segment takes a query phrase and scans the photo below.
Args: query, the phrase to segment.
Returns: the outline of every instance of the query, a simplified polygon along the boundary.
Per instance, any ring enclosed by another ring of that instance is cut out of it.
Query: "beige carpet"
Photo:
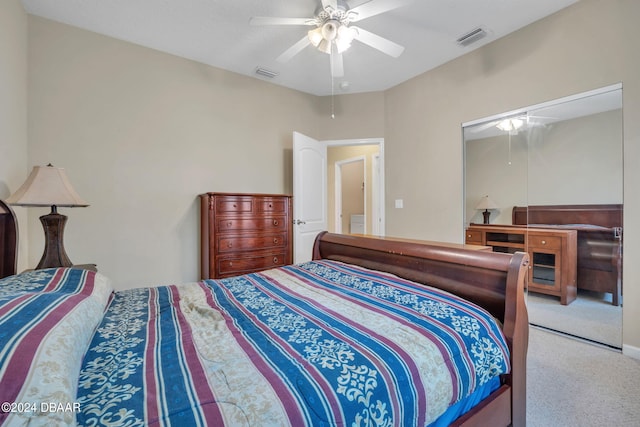
[[[559,298],[530,292],[527,296],[527,304],[530,324],[539,326],[570,334],[620,349],[622,345],[622,307],[611,305],[610,295],[586,291],[579,291],[577,299],[568,305],[560,305]]]
[[[583,427],[598,426],[635,427],[640,426],[640,361],[624,356],[620,352],[580,341],[532,327],[530,333],[527,367],[527,427]]]

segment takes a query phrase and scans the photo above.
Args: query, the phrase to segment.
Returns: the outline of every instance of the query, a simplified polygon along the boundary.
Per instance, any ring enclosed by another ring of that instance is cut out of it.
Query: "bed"
[[[514,206],[512,212],[512,223],[532,227],[556,228],[577,230],[577,288],[586,290],[604,293],[610,293],[612,297],[612,305],[617,306],[621,304],[622,289],[622,244],[623,204],[589,204],[587,205],[542,205],[518,207]]]
[[[0,402],[0,420],[7,425],[89,425],[140,426],[144,425],[277,426],[283,425],[362,426],[443,426],[525,426],[526,405],[526,357],[528,338],[528,322],[523,293],[527,254],[509,255],[321,232],[314,244],[312,261],[231,278],[113,292],[110,280],[98,272],[71,268],[48,269],[25,272],[0,280]]]

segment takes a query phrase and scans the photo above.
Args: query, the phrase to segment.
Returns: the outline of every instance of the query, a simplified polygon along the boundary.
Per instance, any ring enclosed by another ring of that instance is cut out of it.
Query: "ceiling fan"
[[[312,18],[262,17],[254,17],[250,19],[250,25],[279,25],[310,26],[314,27],[301,39],[278,56],[277,61],[285,63],[311,44],[321,51],[330,55],[331,77],[342,77],[344,73],[342,53],[349,48],[354,39],[395,58],[403,52],[404,47],[394,42],[351,24],[365,19],[400,7],[411,2],[413,0],[372,0],[352,8],[349,5],[349,1],[337,0],[321,0],[321,4]]]

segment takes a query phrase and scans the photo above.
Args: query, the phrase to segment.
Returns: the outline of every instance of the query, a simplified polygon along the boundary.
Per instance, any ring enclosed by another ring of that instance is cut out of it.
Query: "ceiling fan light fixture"
[[[308,37],[311,44],[317,48],[323,39],[322,31],[321,27],[318,27],[308,32]]]
[[[332,19],[324,23],[321,28],[322,35],[325,40],[331,41],[335,40],[338,35],[338,32],[341,25],[337,20]]]
[[[338,53],[342,53],[347,50],[351,46],[351,42],[350,41],[342,40],[336,40],[336,45],[337,51]]]
[[[310,43],[323,53],[331,54],[332,45],[334,42],[338,53],[342,53],[350,47],[352,42],[358,34],[357,29],[349,27],[336,21],[331,20],[312,30],[308,31],[307,35]]]
[[[318,45],[317,47],[320,51],[324,53],[329,54],[331,53],[331,50],[332,42],[326,39],[322,39]]]
[[[351,28],[343,24],[338,30],[337,38],[335,40],[338,53],[341,53],[345,51],[350,47],[353,40],[359,34],[355,28]]]

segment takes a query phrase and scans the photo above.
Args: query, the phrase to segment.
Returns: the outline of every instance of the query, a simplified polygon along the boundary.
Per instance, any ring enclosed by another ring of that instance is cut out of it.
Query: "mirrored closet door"
[[[527,251],[531,257],[527,300],[531,324],[618,348],[622,345],[622,309],[623,185],[622,88],[617,85],[468,123],[463,126],[465,172],[465,240],[469,243],[483,244],[501,252]]]

